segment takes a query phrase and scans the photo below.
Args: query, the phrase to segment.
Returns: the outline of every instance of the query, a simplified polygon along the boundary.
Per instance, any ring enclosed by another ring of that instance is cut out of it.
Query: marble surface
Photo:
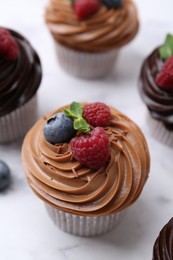
[[[173,155],[173,150],[157,142],[150,136],[145,119],[146,109],[139,96],[137,89],[137,79],[142,60],[152,49],[163,41],[166,33],[170,32],[173,27],[172,11],[173,7],[173,0],[136,0],[139,10],[141,25],[139,33],[135,40],[121,51],[115,70],[106,78],[101,80],[87,81],[73,78],[61,70],[54,54],[54,47],[50,36],[43,20],[44,8],[47,2],[46,0],[0,0],[0,25],[16,29],[28,38],[40,55],[43,65],[44,77],[38,94],[39,102],[39,113],[38,117],[56,108],[73,100],[102,101],[116,107],[129,116],[141,127],[147,138],[151,154],[151,170],[150,177],[140,198],[128,211],[117,228],[105,235],[94,238],[80,238],[64,233],[54,226],[49,218],[41,201],[35,197],[27,185],[21,163],[21,141],[8,145],[0,145],[0,159],[6,161],[11,168],[12,182],[9,189],[0,194],[0,260],[64,260],[69,259],[76,260],[80,259],[87,260],[115,260],[151,260],[153,244],[161,228],[173,215],[173,165],[172,161]]]

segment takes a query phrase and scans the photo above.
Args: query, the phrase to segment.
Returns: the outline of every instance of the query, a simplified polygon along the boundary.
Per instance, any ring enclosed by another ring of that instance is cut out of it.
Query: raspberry
[[[170,56],[166,62],[165,63],[160,73],[156,75],[156,80],[155,80],[158,86],[162,89],[168,90],[169,91],[173,90],[173,56]]]
[[[97,12],[100,6],[100,4],[99,0],[76,0],[73,5],[74,10],[78,18],[79,19],[81,20],[89,18],[91,16]]]
[[[83,116],[87,122],[91,125],[95,127],[98,126],[102,126],[102,127],[106,126],[111,118],[111,113],[109,107],[103,103],[97,102],[89,104],[88,104],[83,107]]]
[[[106,133],[102,127],[96,127],[88,134],[83,135],[72,138],[70,143],[71,147],[71,150],[73,155],[76,160],[85,165],[89,168],[94,170],[98,170],[100,168],[105,165],[105,164],[108,160],[109,156],[109,141],[108,137]]]
[[[10,60],[16,60],[17,57],[19,52],[19,48],[17,44],[12,36],[9,31],[8,31],[4,29],[0,28],[0,55],[1,55],[7,59]]]

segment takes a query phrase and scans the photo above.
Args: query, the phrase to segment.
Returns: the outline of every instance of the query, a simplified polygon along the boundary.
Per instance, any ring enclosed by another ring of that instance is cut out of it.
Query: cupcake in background
[[[163,228],[160,232],[159,235],[156,240],[153,249],[153,256],[152,260],[172,260],[173,258],[173,217]]]
[[[122,213],[132,204],[137,200],[141,193],[148,177],[150,166],[150,158],[147,143],[144,136],[138,126],[131,120],[119,111],[100,102],[83,104],[74,102],[70,105],[64,106],[49,114],[41,118],[30,130],[25,137],[22,149],[22,158],[25,172],[28,183],[36,195],[44,201],[48,213],[55,224],[61,229],[66,232],[81,236],[95,236],[110,231],[117,225]]]
[[[137,33],[139,25],[137,11],[133,0],[71,0],[73,1],[65,0],[50,0],[45,13],[45,20],[54,40],[57,54],[59,62],[62,68],[71,75],[83,78],[96,78],[105,76],[112,70],[119,51],[121,47],[129,43],[134,38]]]
[[[16,140],[21,137],[23,137],[30,127],[32,126],[36,119],[36,94],[41,81],[42,75],[42,71],[39,57],[33,48],[27,40],[20,34],[10,29],[0,27],[0,143],[5,143],[10,142]]]
[[[145,60],[142,66],[140,74],[139,83],[139,88],[141,97],[148,109],[148,114],[147,118],[149,127],[152,135],[163,143],[173,147],[173,35],[168,34],[166,38],[164,44],[160,47],[156,48]]]

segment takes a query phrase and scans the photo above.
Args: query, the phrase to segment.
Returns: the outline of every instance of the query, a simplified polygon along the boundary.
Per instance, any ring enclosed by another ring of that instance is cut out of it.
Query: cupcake
[[[138,30],[138,20],[136,7],[132,0],[75,0],[71,1],[65,0],[50,0],[45,13],[45,20],[50,32],[53,37],[59,62],[62,68],[71,75],[83,78],[93,78],[102,77],[108,74],[112,69],[120,49],[123,46],[130,42],[135,36]]]
[[[148,113],[147,117],[148,123],[152,136],[159,140],[163,143],[168,145],[172,147],[173,145],[173,35],[168,35],[163,45],[155,49],[145,60],[142,66],[140,74],[139,83],[139,88],[142,99],[146,105],[148,109]]]
[[[78,103],[74,102],[70,105],[62,107],[51,113],[41,118],[30,130],[25,137],[22,149],[22,158],[27,181],[29,185],[36,195],[43,201],[50,216],[56,225],[66,232],[81,236],[93,236],[102,234],[110,230],[118,223],[120,216],[129,206],[135,202],[141,193],[148,177],[150,165],[150,160],[148,148],[146,141],[139,127],[131,120],[119,111],[100,102],[92,103]]]
[[[0,143],[5,143],[10,142],[24,136],[27,131],[32,126],[36,119],[36,94],[41,81],[42,74],[40,60],[37,54],[33,48],[27,40],[20,34],[10,29],[2,28],[0,27],[0,97]]]
[[[153,260],[172,260],[173,258],[173,217],[163,228],[160,232],[158,237],[156,241],[155,242],[153,249]]]

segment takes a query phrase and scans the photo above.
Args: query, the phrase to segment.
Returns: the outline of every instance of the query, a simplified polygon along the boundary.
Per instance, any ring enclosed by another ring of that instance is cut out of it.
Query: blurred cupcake
[[[160,232],[158,237],[156,241],[155,242],[153,249],[153,260],[172,260],[173,258],[173,217],[163,228]]]
[[[138,25],[137,11],[135,5],[132,0],[76,0],[72,1],[64,0],[50,0],[50,2],[46,9],[45,18],[48,27],[55,41],[58,58],[59,62],[63,69],[72,75],[83,78],[93,78],[102,77],[108,74],[112,69],[120,49],[123,46],[130,42],[135,36],[138,30]]]
[[[93,236],[102,234],[112,229],[117,223],[122,212],[137,200],[142,191],[148,177],[150,165],[150,160],[148,148],[146,141],[139,127],[132,121],[124,115],[115,109],[99,102],[88,104],[82,104],[74,102],[69,106],[62,107],[40,119],[27,134],[24,140],[22,151],[23,164],[28,183],[37,196],[44,201],[48,212],[54,223],[66,232],[81,236]]]
[[[42,75],[40,60],[37,54],[28,41],[21,35],[13,30],[0,27],[0,96],[0,143],[10,142],[24,136],[28,129],[32,126],[36,119],[36,93],[40,84]]]
[[[139,88],[141,96],[149,111],[148,116],[148,125],[151,131],[152,135],[162,142],[170,146],[173,146],[173,36],[169,34],[166,38],[165,42],[162,46],[155,49],[145,60],[142,66],[139,81]]]

